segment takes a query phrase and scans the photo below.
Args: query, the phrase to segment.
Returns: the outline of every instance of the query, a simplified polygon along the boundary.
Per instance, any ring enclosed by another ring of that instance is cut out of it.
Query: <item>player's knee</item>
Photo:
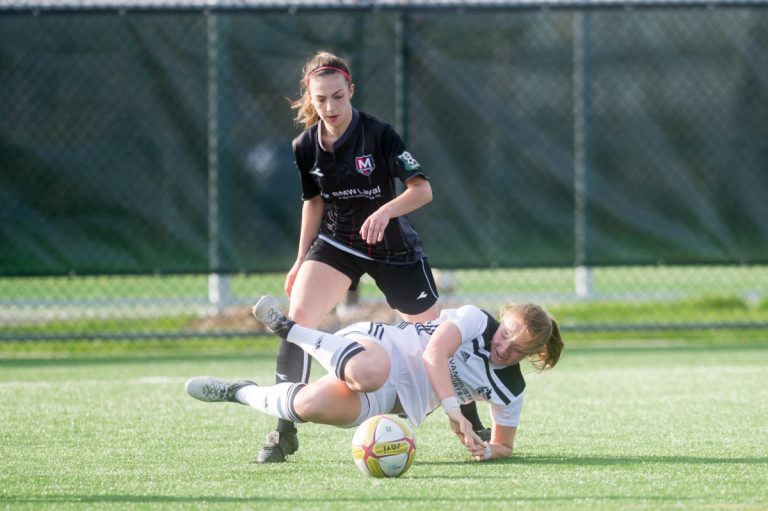
[[[308,386],[303,388],[301,392],[297,395],[293,404],[295,413],[303,420],[309,422],[317,422],[322,418],[324,410],[328,407],[322,395],[318,395],[313,389]]]
[[[351,359],[346,368],[344,379],[350,389],[357,392],[373,392],[382,387],[389,377],[390,371],[390,362],[388,358],[374,360],[370,357],[359,356]]]
[[[299,305],[291,308],[290,315],[291,319],[300,325],[310,328],[317,328],[321,321],[322,315],[308,307],[306,307]]]

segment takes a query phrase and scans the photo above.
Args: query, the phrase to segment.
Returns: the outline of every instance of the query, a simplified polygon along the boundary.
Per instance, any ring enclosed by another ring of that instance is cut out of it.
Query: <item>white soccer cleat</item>
[[[252,312],[255,318],[264,324],[267,329],[284,339],[287,338],[288,332],[295,323],[284,315],[280,307],[278,300],[274,297],[269,295],[265,295],[260,298],[256,305],[252,306]]]
[[[249,385],[258,385],[254,382],[245,380],[235,381],[229,381],[206,376],[192,378],[187,381],[185,387],[186,392],[192,397],[201,401],[208,402],[238,402],[235,398],[236,392],[242,388]]]

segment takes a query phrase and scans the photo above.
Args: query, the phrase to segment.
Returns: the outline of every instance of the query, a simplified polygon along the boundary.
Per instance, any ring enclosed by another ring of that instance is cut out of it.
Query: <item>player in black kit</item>
[[[302,96],[291,105],[297,112],[296,121],[306,128],[293,142],[295,161],[300,173],[303,200],[301,228],[297,259],[287,275],[284,288],[290,299],[288,316],[306,327],[317,328],[323,319],[342,299],[348,290],[355,289],[362,274],[371,275],[388,302],[408,322],[419,323],[436,319],[439,314],[435,282],[418,234],[406,215],[431,201],[432,193],[428,178],[391,126],[353,108],[350,101],[355,91],[349,67],[345,60],[327,52],[319,52],[305,64],[300,84]],[[258,457],[257,462],[282,462],[299,447],[294,422],[279,418],[276,430],[270,433]],[[307,354],[295,345],[282,341],[278,355],[276,382],[308,382],[310,361]],[[464,412],[477,430],[484,429],[472,403]],[[397,195],[395,179],[405,183],[405,190]]]

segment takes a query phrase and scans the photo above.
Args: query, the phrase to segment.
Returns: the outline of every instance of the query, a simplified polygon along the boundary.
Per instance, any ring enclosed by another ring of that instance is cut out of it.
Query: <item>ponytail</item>
[[[555,366],[559,360],[561,353],[564,348],[564,342],[563,342],[557,321],[553,318],[551,318],[552,326],[552,333],[546,342],[545,355],[542,360],[542,370],[551,368]]]

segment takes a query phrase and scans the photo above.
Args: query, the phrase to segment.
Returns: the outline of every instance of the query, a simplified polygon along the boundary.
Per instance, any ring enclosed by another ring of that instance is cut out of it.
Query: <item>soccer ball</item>
[[[392,416],[380,415],[365,420],[357,429],[352,439],[352,455],[358,469],[365,474],[375,477],[397,477],[405,473],[413,463],[416,451],[414,436],[410,428],[404,421]]]

